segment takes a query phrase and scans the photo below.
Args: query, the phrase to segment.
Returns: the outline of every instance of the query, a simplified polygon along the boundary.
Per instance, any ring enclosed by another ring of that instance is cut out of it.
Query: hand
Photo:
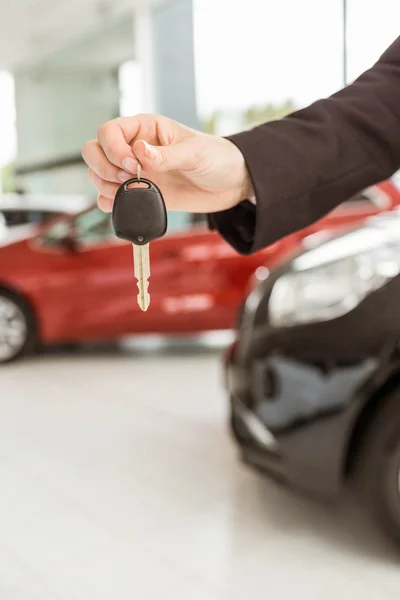
[[[103,124],[98,131],[98,138],[84,144],[82,155],[89,168],[89,177],[97,190],[99,207],[105,211],[111,211],[115,194],[121,183],[136,175],[139,160],[142,168],[142,176],[151,179],[160,187],[168,209],[181,211],[205,213],[216,212],[231,208],[247,198],[253,193],[249,176],[242,153],[232,142],[221,137],[205,134],[186,127],[168,118],[158,115],[145,114],[132,117],[119,118]]]

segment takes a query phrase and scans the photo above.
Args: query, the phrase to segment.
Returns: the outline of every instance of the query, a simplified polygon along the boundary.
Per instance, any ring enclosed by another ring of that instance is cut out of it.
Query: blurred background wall
[[[85,140],[95,136],[98,125],[121,114],[157,111],[207,131],[223,134],[286,114],[340,88],[345,76],[349,82],[374,62],[385,48],[398,34],[399,0],[323,0],[282,1],[180,0],[59,0],[55,3],[48,0],[4,0],[0,27],[0,125],[3,133],[0,148],[1,186],[5,191],[17,188],[34,192],[92,193],[79,153]],[[345,66],[342,57],[346,45]],[[344,46],[344,23],[347,41]]]

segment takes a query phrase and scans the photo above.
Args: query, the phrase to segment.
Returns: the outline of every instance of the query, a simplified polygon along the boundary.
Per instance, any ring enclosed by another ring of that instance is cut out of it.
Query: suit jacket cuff
[[[254,239],[256,224],[256,206],[249,201],[244,201],[237,206],[228,210],[210,214],[208,216],[208,222],[210,229],[216,229],[223,238],[239,253],[245,255],[251,254],[254,250]]]

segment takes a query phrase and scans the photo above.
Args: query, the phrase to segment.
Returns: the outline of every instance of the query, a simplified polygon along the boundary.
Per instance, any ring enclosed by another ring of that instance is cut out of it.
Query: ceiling
[[[133,18],[133,11],[154,4],[160,4],[165,0],[0,0],[0,69],[14,69],[23,67],[49,56],[74,42],[82,41],[93,33],[120,21],[125,17],[130,22]],[[117,39],[112,45],[109,40],[110,50],[107,54],[111,61],[110,53],[119,53]],[[91,60],[96,61],[97,55],[92,55]],[[85,59],[90,60],[89,54]]]

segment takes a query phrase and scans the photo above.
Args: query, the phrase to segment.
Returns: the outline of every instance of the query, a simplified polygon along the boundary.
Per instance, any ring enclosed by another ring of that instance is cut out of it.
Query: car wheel
[[[230,416],[230,421],[229,425],[230,431],[235,441],[239,443],[239,445],[250,445],[251,439],[241,420],[235,412],[232,406]]]
[[[35,337],[35,328],[34,319],[31,311],[23,300],[19,297],[7,291],[0,290],[0,364],[7,363],[16,359],[33,347]]]
[[[356,464],[356,483],[363,500],[367,502],[373,514],[389,536],[400,546],[400,392],[387,400],[382,407],[375,415],[372,422],[367,428],[362,440],[360,450]]]

